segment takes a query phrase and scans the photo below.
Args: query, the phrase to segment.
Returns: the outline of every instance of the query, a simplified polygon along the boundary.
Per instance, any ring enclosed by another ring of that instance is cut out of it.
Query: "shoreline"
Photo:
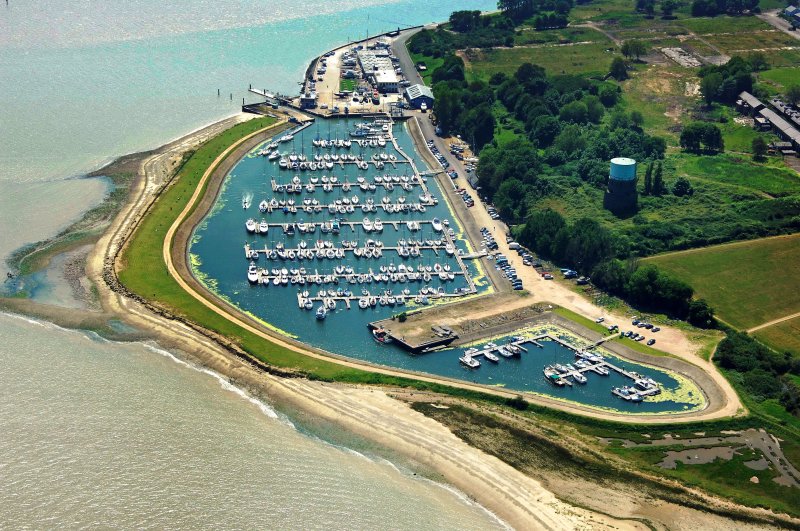
[[[188,358],[225,376],[254,394],[294,405],[310,414],[337,424],[389,448],[398,448],[398,452],[439,472],[452,484],[478,501],[508,523],[519,527],[538,526],[567,527],[567,518],[577,525],[593,525],[611,526],[609,522],[584,509],[573,508],[558,500],[539,483],[496,459],[465,444],[441,425],[413,411],[402,403],[390,398],[386,391],[381,388],[319,383],[297,378],[287,378],[268,374],[237,356],[231,349],[174,318],[155,314],[142,304],[110,289],[107,265],[113,267],[119,252],[148,208],[171,179],[164,173],[158,178],[159,170],[168,170],[177,156],[171,147],[184,148],[195,143],[235,115],[178,138],[157,149],[121,157],[100,169],[112,167],[123,158],[140,156],[140,168],[119,211],[89,254],[86,266],[87,274],[97,288],[104,311],[103,316],[111,316],[133,323],[140,330],[151,329],[160,345],[179,350]],[[477,490],[489,473],[506,475],[492,478],[514,492],[524,487],[526,499],[533,501],[529,507],[519,507],[519,500],[504,497],[493,488]],[[466,456],[481,466],[466,469],[462,463],[454,463],[444,451]],[[538,513],[554,511],[556,520],[529,520],[533,516],[525,509],[532,509]],[[425,439],[419,439],[420,426],[425,428]],[[402,420],[403,430],[397,428],[398,419]],[[148,184],[148,174],[157,178]],[[678,419],[673,416],[664,421],[673,422]],[[491,506],[499,506],[503,510],[495,511]],[[614,525],[619,527],[620,521],[614,520]],[[113,257],[107,253],[114,248]]]

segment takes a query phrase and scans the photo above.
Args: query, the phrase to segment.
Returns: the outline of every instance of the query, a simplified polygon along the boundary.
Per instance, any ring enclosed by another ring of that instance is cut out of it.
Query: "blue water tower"
[[[608,184],[604,199],[604,207],[618,215],[623,216],[632,214],[638,209],[638,198],[636,186],[637,182],[637,164],[634,159],[623,157],[617,157],[610,160],[610,168]]]

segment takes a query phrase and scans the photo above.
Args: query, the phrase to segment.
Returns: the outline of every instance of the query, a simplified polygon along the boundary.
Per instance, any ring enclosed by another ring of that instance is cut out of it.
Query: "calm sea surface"
[[[111,344],[48,325],[0,314],[0,513],[0,520],[7,527],[278,528],[424,528],[479,529],[499,526],[491,516],[451,491],[388,464],[324,442],[211,376],[186,367],[150,346]],[[34,2],[11,0],[8,7],[0,3],[0,147],[0,257],[24,244],[51,236],[106,196],[105,182],[80,176],[123,153],[150,148],[238,110],[248,84],[292,93],[310,57],[348,39],[402,25],[441,20],[456,8],[490,9],[495,2],[333,0],[325,3],[291,0],[191,0],[175,3],[140,0],[128,2],[45,0]],[[64,285],[50,285],[47,299],[70,306]],[[41,282],[63,283],[57,274],[42,274]]]

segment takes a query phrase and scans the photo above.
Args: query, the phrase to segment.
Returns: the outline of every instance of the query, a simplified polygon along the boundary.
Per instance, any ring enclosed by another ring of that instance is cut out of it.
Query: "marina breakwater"
[[[381,204],[383,195],[392,204],[408,203],[410,194],[423,195],[430,205],[425,212],[395,213],[382,219],[383,231],[374,232],[376,213],[366,214],[374,230],[365,233],[364,212],[357,211],[332,214],[323,208],[284,213],[283,209],[259,210],[259,204],[287,198],[272,187],[274,183],[289,184],[298,176],[308,185],[313,177],[336,176],[339,183],[375,182],[375,177],[391,175],[372,166],[366,171],[353,164],[340,165],[332,171],[281,170],[279,158],[264,156],[262,151],[279,139],[268,140],[240,160],[228,174],[213,209],[195,230],[190,247],[195,278],[202,278],[207,288],[245,313],[312,346],[336,354],[375,364],[533,393],[615,411],[657,413],[695,410],[703,395],[686,378],[636,364],[615,363],[622,368],[655,378],[667,391],[658,401],[635,404],[615,399],[607,388],[594,385],[575,387],[568,398],[542,378],[543,366],[553,362],[552,357],[571,359],[573,352],[551,341],[541,353],[509,360],[474,371],[457,362],[465,349],[455,348],[421,356],[410,356],[396,345],[379,344],[366,329],[367,323],[423,308],[421,287],[455,300],[464,293],[481,293],[484,282],[476,283],[480,253],[471,254],[456,220],[445,226],[451,214],[437,182],[416,169],[416,149],[404,127],[393,124],[392,141],[382,148],[351,147],[350,153],[366,158],[379,151],[402,158],[401,151],[409,156],[407,180],[418,184],[412,192],[398,186],[365,191],[353,186],[347,193],[341,187],[298,194],[297,198],[318,197],[319,205],[344,205],[344,199],[358,197],[357,205],[366,204],[368,197]],[[311,161],[318,153],[313,140],[345,137],[355,126],[355,120],[318,121],[279,145],[287,159],[293,153]],[[430,281],[400,282],[400,265],[415,272],[431,270]],[[315,255],[305,260],[269,258],[272,252],[303,249]],[[366,258],[355,257],[355,250],[368,248],[370,239],[390,251]],[[420,242],[420,257],[403,258],[396,250],[409,248],[409,241]],[[249,267],[265,273],[270,286],[247,280]],[[248,232],[246,223],[251,217],[256,224],[267,223],[266,232]],[[447,266],[454,279],[443,280],[433,273]],[[305,311],[309,307],[327,309],[326,319],[317,319],[315,311]],[[334,220],[338,220],[338,234],[321,232]],[[358,303],[365,298],[376,302],[362,307]],[[449,244],[456,248],[452,254],[441,250]],[[317,258],[315,251],[325,249],[325,258]],[[438,231],[433,228],[434,217],[442,224]],[[435,244],[423,250],[426,240]],[[334,259],[327,258],[327,251],[333,251]],[[616,385],[629,384],[623,377]],[[285,233],[290,225],[294,230],[292,235]],[[685,395],[691,399],[669,399]],[[553,353],[549,344],[560,349]],[[436,302],[433,295],[426,302]]]

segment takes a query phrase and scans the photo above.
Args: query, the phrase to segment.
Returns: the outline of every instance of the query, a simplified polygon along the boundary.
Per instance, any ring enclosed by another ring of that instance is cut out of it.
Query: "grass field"
[[[515,46],[538,44],[561,44],[583,42],[594,42],[607,41],[607,37],[601,33],[591,28],[581,27],[573,28],[569,27],[564,29],[540,31],[527,27],[521,27],[515,35],[514,40]]]
[[[775,68],[759,73],[758,78],[765,81],[774,86],[778,90],[782,90],[793,84],[800,84],[800,67],[790,67],[788,68]]]
[[[680,21],[680,25],[697,34],[704,35],[722,33],[737,33],[769,30],[773,28],[769,24],[755,17],[741,17],[720,16],[716,17],[705,17],[687,18]]]
[[[762,192],[774,197],[800,193],[800,176],[795,172],[785,167],[780,159],[770,160],[766,163],[756,163],[746,156],[726,154],[725,153],[712,156],[698,156],[686,154],[674,154],[669,159],[674,162],[677,176],[683,175],[690,178],[711,180],[723,184],[739,186],[753,191]]]
[[[698,297],[705,298],[714,308],[721,319],[740,329],[748,329],[768,321],[800,311],[800,275],[796,275],[797,265],[800,261],[800,234],[790,236],[757,240],[710,247],[693,251],[666,254],[646,259],[690,284],[695,290]]]
[[[755,337],[778,352],[790,351],[794,357],[800,357],[800,317],[785,321],[757,331],[753,333]],[[800,380],[797,384],[800,385]],[[800,377],[794,377],[799,379]]]
[[[358,84],[357,80],[351,79],[340,79],[340,91],[347,92],[354,92]]]
[[[414,53],[409,52],[411,57],[415,64],[420,63],[424,63],[427,69],[419,73],[426,85],[431,85],[433,71],[444,63],[444,58],[435,58]]]
[[[543,66],[550,75],[593,72],[599,74],[606,74],[615,54],[606,50],[615,46],[608,40],[586,44],[550,45],[543,45],[535,47],[519,47],[508,49],[475,50],[465,54],[468,77],[487,81],[495,73],[513,74],[522,63],[528,62]]]

